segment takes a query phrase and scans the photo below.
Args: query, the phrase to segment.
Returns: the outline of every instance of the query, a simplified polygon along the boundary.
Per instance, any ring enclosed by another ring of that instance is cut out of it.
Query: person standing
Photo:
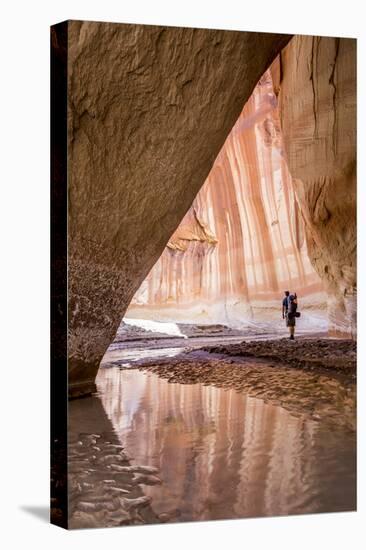
[[[284,292],[285,296],[282,302],[282,318],[285,319],[286,315],[287,315],[289,302],[288,299],[290,294],[289,290]]]
[[[294,294],[289,295],[288,300],[288,309],[286,315],[286,326],[289,327],[290,337],[291,340],[294,340],[295,328],[296,324],[297,302],[297,297],[296,293]]]

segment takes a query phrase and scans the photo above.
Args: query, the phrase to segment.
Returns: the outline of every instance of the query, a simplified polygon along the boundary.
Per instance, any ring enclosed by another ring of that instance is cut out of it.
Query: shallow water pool
[[[234,391],[199,384],[185,385],[167,382],[156,375],[134,370],[100,369],[97,380],[98,396],[70,404],[72,443],[78,445],[77,439],[92,433],[103,442],[108,434],[107,447],[121,445],[124,463],[130,468],[130,473],[118,471],[117,460],[109,458],[109,471],[105,469],[105,460],[98,461],[98,453],[106,457],[106,452],[98,442],[89,453],[93,458],[92,467],[86,451],[87,492],[74,496],[74,527],[78,526],[78,518],[84,518],[80,526],[88,526],[87,517],[97,513],[100,525],[119,525],[119,509],[124,524],[163,521],[183,521],[254,517],[354,510],[356,505],[356,445],[354,432],[329,426],[305,417],[295,417],[284,409]],[[109,518],[108,511],[99,506],[88,509],[86,501],[110,503],[115,496],[109,491],[113,488],[125,490],[123,506],[142,497],[142,507],[135,506],[133,515],[129,516],[118,506],[110,505],[113,521]],[[93,497],[93,483],[98,487],[97,498]],[[81,497],[83,504],[81,516],[77,508]],[[99,482],[110,474],[107,486]],[[83,407],[95,410],[84,415]]]

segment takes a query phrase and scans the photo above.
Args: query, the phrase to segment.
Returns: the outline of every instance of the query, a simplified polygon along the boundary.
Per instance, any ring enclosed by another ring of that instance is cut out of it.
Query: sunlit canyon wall
[[[317,272],[325,284],[328,296],[329,329],[331,334],[356,337],[357,276],[356,249],[356,76],[356,40],[330,37],[295,36],[280,55],[273,72],[276,93],[278,97],[283,140],[294,189],[305,224],[309,256]]]
[[[169,241],[163,253],[133,298],[126,316],[189,322],[219,322],[237,325],[252,321],[280,320],[280,302],[284,290],[297,291],[302,310],[306,312],[302,320],[303,326],[315,321],[325,327],[326,298],[321,281],[309,260],[303,220],[294,193],[291,178],[284,155],[277,100],[273,87],[272,74],[269,69],[259,81],[219,154],[208,177],[182,222]]]

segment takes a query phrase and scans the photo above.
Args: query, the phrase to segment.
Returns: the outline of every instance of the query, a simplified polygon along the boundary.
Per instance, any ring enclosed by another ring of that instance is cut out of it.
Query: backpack
[[[297,312],[297,305],[294,301],[290,301],[289,299],[288,306],[288,316],[289,318],[300,317],[300,312]]]

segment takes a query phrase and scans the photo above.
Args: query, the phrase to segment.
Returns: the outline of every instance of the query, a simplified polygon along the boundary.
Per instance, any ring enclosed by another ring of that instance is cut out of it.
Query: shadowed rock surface
[[[289,39],[286,35],[70,21],[69,26],[68,77],[69,119],[68,125],[69,237],[69,393],[75,396],[94,390],[94,380],[100,360],[115,334],[122,316],[135,292],[163,250],[170,237],[187,211],[209,172],[217,154],[260,77]]]

